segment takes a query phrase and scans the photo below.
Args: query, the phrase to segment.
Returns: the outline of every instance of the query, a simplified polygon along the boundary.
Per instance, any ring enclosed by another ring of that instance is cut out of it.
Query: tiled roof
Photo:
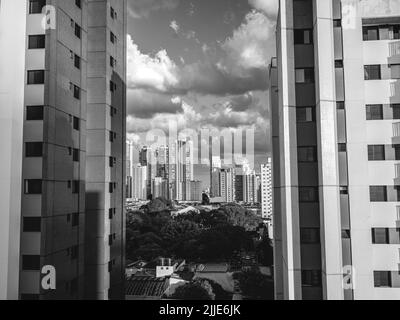
[[[126,295],[129,296],[155,297],[161,297],[168,288],[168,279],[164,278],[156,279],[158,278],[147,276],[136,276],[129,279],[126,283]]]

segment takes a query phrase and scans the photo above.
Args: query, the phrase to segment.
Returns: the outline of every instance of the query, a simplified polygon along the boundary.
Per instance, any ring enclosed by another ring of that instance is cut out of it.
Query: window
[[[351,231],[349,230],[342,230],[342,234],[341,235],[342,239],[351,239]]]
[[[37,217],[27,217],[23,218],[23,232],[41,232],[41,222],[42,222],[41,218]]]
[[[302,244],[319,244],[320,242],[320,229],[318,228],[301,228],[300,235]]]
[[[114,157],[110,157],[109,160],[109,165],[112,169],[116,164],[117,159]]]
[[[370,201],[373,202],[387,202],[387,187],[385,186],[371,186],[370,189]]]
[[[72,226],[74,227],[79,226],[80,222],[79,224],[79,213],[73,213],[72,216]]]
[[[77,55],[75,53],[74,58],[74,65],[77,69],[81,69],[81,58]]]
[[[349,194],[349,190],[348,186],[342,186],[338,189],[340,190],[340,195],[347,195]]]
[[[369,146],[368,147],[368,160],[371,161],[384,161],[385,159],[385,145],[371,145]]]
[[[334,28],[337,28],[342,26],[342,22],[341,19],[335,19],[334,21],[333,19],[333,24]]]
[[[295,72],[295,77],[296,83],[313,83],[315,82],[314,69],[312,68],[307,68],[305,69],[296,69]]]
[[[343,62],[343,60],[335,60],[335,68],[342,68],[344,67]]]
[[[43,143],[41,142],[29,142],[25,144],[25,155],[27,158],[36,157],[42,157],[43,155]]]
[[[75,22],[75,36],[80,39],[81,39],[81,34],[82,30],[81,32],[81,27],[77,24]]]
[[[22,258],[22,269],[25,271],[39,271],[40,269],[40,256],[36,255],[23,255]]]
[[[400,104],[392,104],[391,106],[393,114],[393,119],[396,120],[400,120]]]
[[[81,97],[81,92],[79,87],[73,84],[71,84],[73,90],[73,94],[74,98],[78,99],[79,101]]]
[[[374,286],[377,288],[383,287],[390,288],[392,287],[391,271],[374,271]]]
[[[29,3],[29,14],[41,14],[42,12],[43,7],[46,5],[46,0],[30,0]]]
[[[319,270],[303,270],[302,273],[302,286],[305,287],[321,287],[322,285],[322,272]]]
[[[79,149],[73,149],[73,161],[75,162],[79,162],[80,160],[80,153]]]
[[[297,123],[301,123],[314,122],[316,117],[315,116],[315,108],[313,107],[300,107],[302,108],[297,108],[296,111]]]
[[[366,108],[367,120],[383,120],[383,105],[381,104],[376,104],[374,105],[367,105]]]
[[[75,3],[78,8],[81,8],[81,0],[75,0]]]
[[[37,195],[42,194],[42,180],[25,180],[25,186],[24,184],[25,191],[24,189],[25,194],[30,195]]]
[[[75,194],[79,194],[80,188],[80,181],[75,181],[77,180],[73,181],[72,186],[72,193]]]
[[[44,118],[44,107],[42,106],[27,106],[26,111],[26,120],[29,121],[42,121]]]
[[[365,80],[380,80],[381,78],[381,65],[365,65],[364,68]]]
[[[74,117],[73,120],[73,126],[74,130],[79,131],[80,131],[80,119],[76,117]]]
[[[113,43],[117,42],[116,41],[116,37],[113,32],[110,31],[110,41]]]
[[[372,230],[372,243],[375,244],[389,244],[389,233],[387,228],[375,228],[373,229]]]
[[[45,74],[44,70],[31,70],[33,71],[28,71],[28,85],[40,84],[44,84],[45,80]]]
[[[371,26],[364,26],[363,29],[363,37],[364,41],[388,40],[391,40],[400,39],[400,33],[399,35],[400,25],[395,24],[389,25],[391,24],[387,25]]]
[[[345,102],[343,101],[339,101],[336,103],[337,109],[338,110],[345,110]]]
[[[45,47],[45,35],[30,35],[29,38],[28,48],[31,49],[44,49]]]
[[[109,209],[109,219],[112,220],[116,213],[116,209],[111,209],[113,208]]]
[[[315,147],[299,147],[298,150],[298,162],[302,163],[311,162],[316,162],[317,160],[317,148]]]
[[[117,14],[113,7],[110,7],[110,15],[112,19],[117,19]]]
[[[343,153],[347,152],[347,145],[345,143],[342,143],[338,144],[338,151],[339,153]]]
[[[116,133],[115,133],[111,131],[109,133],[109,141],[112,143],[115,141],[117,136]]]
[[[111,195],[114,191],[114,184],[113,183],[109,183],[109,193],[111,193]]]
[[[312,44],[313,42],[313,33],[312,29],[295,29],[294,32],[294,44]]]
[[[110,57],[110,65],[113,69],[116,65],[116,61],[111,55]]]
[[[115,92],[117,88],[117,85],[112,81],[110,81],[110,90],[111,92]]]
[[[299,190],[299,202],[302,203],[311,203],[318,202],[319,200],[319,192],[317,187],[300,187]]]

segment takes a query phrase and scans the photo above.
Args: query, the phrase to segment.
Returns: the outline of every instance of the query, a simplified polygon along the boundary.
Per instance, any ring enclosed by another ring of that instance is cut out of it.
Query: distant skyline
[[[169,0],[131,0],[129,3],[128,34],[128,138],[139,146],[146,145],[145,134],[152,129],[167,129],[169,122],[175,122],[180,129],[187,128],[198,129],[205,126],[221,130],[228,128],[233,131],[255,127],[255,159],[257,171],[260,165],[267,162],[267,158],[270,151],[269,138],[269,117],[268,68],[271,58],[275,53],[275,27],[278,4],[277,0],[197,0],[191,1]],[[205,170],[200,167],[195,170],[201,172]],[[199,174],[206,179],[207,175]]]

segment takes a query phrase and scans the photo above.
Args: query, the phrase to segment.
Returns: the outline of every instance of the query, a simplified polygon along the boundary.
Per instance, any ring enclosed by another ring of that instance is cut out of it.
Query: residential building
[[[2,159],[10,171],[2,185],[14,194],[6,201],[4,225],[9,231],[1,235],[9,238],[1,246],[1,263],[8,263],[7,274],[8,283],[1,282],[2,294],[11,298],[48,300],[61,299],[118,299],[124,297],[124,253],[126,157],[125,133],[126,105],[125,93],[126,55],[126,1],[58,0],[47,1],[43,0],[13,1],[1,0],[0,5],[2,80],[7,79],[8,85],[1,82],[1,99],[6,99],[4,106],[13,112],[2,112],[13,125],[5,128],[4,137],[10,144]],[[41,286],[41,273],[44,266],[53,266],[56,271],[56,290],[47,290]],[[3,67],[3,62],[7,62],[11,67]]]
[[[273,218],[272,217],[272,212],[273,214],[272,207],[273,209],[272,188],[272,161],[270,157],[269,160],[267,164],[263,164],[261,167],[261,195],[262,211],[262,215],[263,219]]]
[[[400,247],[399,217],[400,207],[398,168],[399,120],[400,88],[400,2],[390,0],[281,0],[277,31],[277,59],[271,65],[271,97],[273,109],[274,216],[276,299],[316,299],[341,300],[400,299],[399,251]]]

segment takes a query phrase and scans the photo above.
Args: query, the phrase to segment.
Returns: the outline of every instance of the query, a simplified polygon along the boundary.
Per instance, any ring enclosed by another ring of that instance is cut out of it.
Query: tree
[[[178,287],[175,292],[171,297],[172,299],[179,300],[186,300],[191,301],[204,300],[209,301],[207,300],[212,300],[213,298],[210,294],[209,290],[199,283],[198,282],[194,282]]]
[[[274,252],[273,247],[271,241],[268,237],[264,237],[257,247],[257,251],[259,258],[260,263],[265,266],[272,266],[274,262],[274,255],[273,257]]]
[[[268,277],[263,275],[259,272],[253,271],[247,271],[245,272],[241,272],[234,275],[235,280],[239,281],[239,285],[242,291],[243,295],[250,299],[255,300],[274,300],[274,285],[273,280]]]

